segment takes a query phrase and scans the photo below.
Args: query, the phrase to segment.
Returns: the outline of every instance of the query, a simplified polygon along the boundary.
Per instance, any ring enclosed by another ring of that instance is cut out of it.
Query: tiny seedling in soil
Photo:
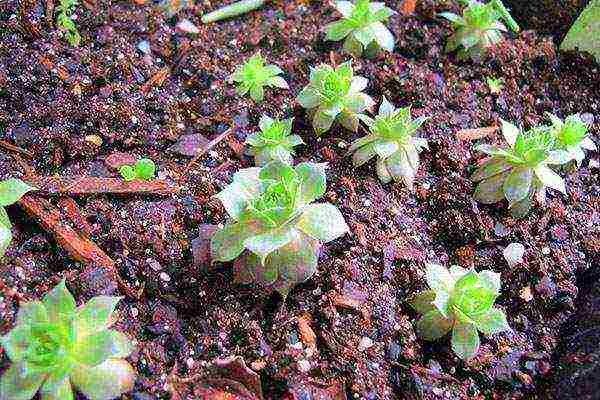
[[[250,97],[257,102],[264,100],[264,87],[269,86],[284,89],[288,89],[289,87],[286,81],[280,76],[283,72],[277,65],[266,65],[266,61],[259,52],[245,63],[237,68],[230,79],[237,84],[237,92],[240,96],[249,93]]]
[[[136,180],[144,180],[149,181],[155,178],[156,167],[154,162],[151,159],[143,158],[138,160],[135,165],[125,165],[119,168],[119,172],[123,179],[128,182]]]
[[[76,0],[61,0],[57,7],[58,15],[57,19],[57,23],[58,27],[64,31],[67,39],[69,43],[73,46],[78,46],[81,41],[81,37],[73,20],[72,16],[78,3]]]
[[[376,167],[379,178],[382,182],[387,183],[393,180],[402,181],[412,190],[414,178],[419,166],[419,154],[423,148],[427,148],[427,140],[414,136],[421,126],[428,118],[420,117],[414,120],[411,117],[411,111],[410,107],[396,109],[384,96],[377,116],[373,119],[364,115],[360,117],[369,128],[370,134],[357,140],[350,146],[349,153],[353,152],[353,164],[355,168],[364,164],[374,157],[378,157]]]
[[[302,163],[294,167],[278,161],[273,161],[261,168],[255,167],[238,171],[233,178],[233,182],[216,196],[222,203],[230,218],[224,227],[215,233],[211,240],[211,255],[215,261],[229,262],[237,259],[234,265],[235,282],[247,284],[255,282],[269,289],[277,290],[285,297],[291,287],[308,279],[316,272],[319,247],[345,234],[349,229],[340,211],[330,203],[312,203],[324,195],[326,187],[325,164]]]
[[[310,68],[310,82],[300,93],[297,98],[298,102],[307,109],[312,119],[312,124],[317,134],[321,134],[329,130],[336,121],[349,130],[356,132],[359,126],[359,117],[366,110],[372,107],[374,103],[373,99],[362,91],[368,86],[368,80],[361,76],[354,76],[352,67],[350,62],[346,62],[336,68],[323,64],[315,68]]]
[[[494,303],[499,295],[501,286],[500,274],[489,271],[482,271],[478,273],[473,270],[467,270],[459,266],[451,266],[450,269],[434,264],[427,264],[426,279],[430,289],[419,294],[411,301],[412,307],[422,316],[416,325],[417,333],[425,340],[434,341],[444,336],[452,330],[451,346],[457,356],[464,360],[471,358],[477,354],[480,342],[478,330],[488,336],[510,329],[504,312],[498,308],[494,307]]]
[[[22,304],[17,317],[16,326],[7,334],[0,341],[12,364],[0,379],[0,399],[7,400],[17,399],[30,400],[39,391],[42,399],[54,399],[74,400],[73,388],[92,400],[109,400],[117,397],[133,388],[135,377],[134,371],[125,358],[133,351],[133,346],[129,339],[120,332],[108,329],[114,321],[113,312],[120,297],[98,296],[78,308],[72,295],[67,289],[64,280],[39,301],[33,301]]]
[[[546,113],[552,124],[552,128],[557,139],[556,143],[556,147],[567,152],[570,160],[575,160],[577,165],[580,166],[585,156],[584,150],[597,151],[596,145],[587,135],[588,131],[588,127],[586,123],[582,121],[578,115],[568,115],[564,121],[557,116],[551,113]]]
[[[503,4],[501,0],[493,0],[486,5],[476,0],[470,0],[463,12],[463,17],[449,12],[440,13],[441,16],[451,21],[455,30],[454,34],[449,37],[446,47],[446,52],[452,52],[460,48],[458,55],[459,59],[465,59],[469,57],[475,61],[480,61],[490,46],[499,43],[502,39],[502,32],[506,32],[508,28],[499,20],[503,19],[513,31],[518,32],[519,27]]]
[[[349,1],[337,1],[335,5],[337,10],[342,14],[343,18],[326,26],[326,40],[333,41],[339,41],[344,39],[344,50],[356,57],[360,57],[364,52],[367,57],[372,57],[377,55],[381,49],[393,52],[395,44],[395,40],[393,35],[390,31],[383,23],[389,19],[395,12],[391,9],[387,7],[381,2],[370,2],[370,0],[358,0],[355,5]]]
[[[475,200],[485,204],[493,204],[504,199],[508,200],[510,213],[516,218],[520,218],[526,215],[531,208],[534,195],[540,203],[545,204],[546,188],[550,187],[565,194],[566,190],[564,180],[547,165],[553,165],[563,164],[569,161],[569,154],[564,150],[556,149],[556,137],[552,129],[545,127],[537,127],[525,132],[520,131],[517,127],[510,123],[502,120],[502,133],[509,146],[508,148],[500,148],[485,144],[477,146],[476,149],[490,156],[476,171],[471,178],[474,182],[478,182],[474,195]]]
[[[300,136],[291,134],[292,130],[293,118],[282,120],[275,120],[263,114],[259,122],[260,132],[252,134],[248,136],[246,142],[250,146],[249,153],[254,156],[256,166],[263,166],[272,161],[276,160],[291,165],[293,161],[294,151],[294,147],[304,143]]]
[[[491,94],[500,95],[504,87],[504,79],[502,78],[496,78],[488,77],[486,80],[487,83]]]
[[[265,0],[242,0],[229,5],[223,7],[202,16],[201,20],[204,24],[219,21],[224,19],[231,18],[250,12],[259,8],[265,3]]]
[[[36,189],[30,186],[19,179],[12,178],[1,182],[0,183],[0,257],[3,257],[6,250],[10,244],[12,237],[11,229],[12,225],[5,208],[6,207],[15,203],[23,197],[27,193]]]

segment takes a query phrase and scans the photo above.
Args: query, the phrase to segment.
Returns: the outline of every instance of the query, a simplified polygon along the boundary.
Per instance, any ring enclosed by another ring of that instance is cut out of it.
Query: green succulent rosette
[[[246,144],[249,145],[249,152],[255,159],[256,166],[263,166],[272,161],[276,160],[291,165],[295,154],[294,147],[304,143],[300,136],[296,135],[292,135],[292,130],[293,118],[287,119],[282,121],[273,119],[263,114],[259,122],[260,132],[252,134],[247,137]]]
[[[261,102],[264,98],[264,88],[268,86],[284,89],[289,89],[287,82],[279,75],[283,74],[283,70],[275,65],[267,65],[263,56],[258,52],[244,63],[243,65],[239,66],[230,78],[236,85],[237,93],[242,96],[248,94],[255,102]]]

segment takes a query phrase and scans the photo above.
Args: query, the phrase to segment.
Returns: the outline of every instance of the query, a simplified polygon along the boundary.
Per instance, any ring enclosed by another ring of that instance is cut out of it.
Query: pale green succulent
[[[435,264],[427,264],[426,279],[430,289],[419,294],[410,302],[412,306],[422,317],[417,323],[416,328],[418,335],[425,340],[434,341],[444,336],[452,330],[451,346],[457,356],[465,360],[471,358],[477,354],[480,344],[478,330],[487,335],[492,335],[503,331],[510,330],[505,313],[500,309],[493,306],[500,293],[501,283],[500,274],[489,271],[477,272],[473,270],[468,270],[456,265],[449,269]]]
[[[250,154],[255,157],[255,164],[262,167],[271,161],[277,160],[287,164],[292,164],[294,153],[294,147],[304,143],[300,136],[291,134],[292,128],[293,118],[287,119],[282,121],[273,119],[263,114],[259,122],[260,132],[252,134],[248,136],[246,142],[250,147]]]
[[[342,14],[343,19],[332,23],[326,26],[326,40],[335,41],[344,40],[344,50],[356,57],[360,57],[365,52],[368,57],[374,56],[382,49],[393,52],[395,43],[394,37],[390,30],[382,23],[389,19],[395,12],[391,9],[385,6],[384,2],[372,2],[369,0],[357,0],[355,4],[349,1],[338,1],[335,3],[336,9]]]
[[[277,65],[266,65],[266,61],[262,56],[260,52],[258,52],[244,63],[243,65],[239,66],[233,74],[230,79],[237,84],[237,92],[240,96],[249,93],[249,96],[258,103],[264,99],[264,87],[269,86],[285,89],[289,88],[287,82],[280,76],[283,72]]]
[[[11,178],[0,182],[0,257],[4,256],[5,252],[12,240],[12,231],[11,233],[12,224],[6,211],[5,207],[12,205],[18,201],[27,193],[36,189],[19,179]]]
[[[526,132],[522,132],[514,125],[502,120],[502,133],[509,146],[508,148],[500,148],[488,145],[478,145],[476,149],[491,156],[483,165],[476,170],[471,179],[478,183],[473,197],[478,201],[485,204],[493,204],[504,199],[508,200],[510,213],[515,217],[522,217],[530,210],[534,196],[543,204],[545,203],[546,188],[549,187],[566,194],[565,184],[562,178],[547,165],[554,165],[563,164],[569,160],[569,154],[565,151],[556,149],[556,137],[552,130],[547,127],[538,127]]]
[[[30,400],[39,391],[41,400],[74,400],[73,390],[77,390],[91,400],[109,400],[133,389],[135,374],[128,362],[123,359],[134,350],[130,340],[120,332],[109,329],[114,322],[113,312],[120,297],[98,296],[77,309],[74,299],[67,289],[64,280],[40,301],[33,301],[22,304],[18,313],[15,327],[6,335],[1,338],[0,343],[13,363],[0,379],[0,400]]]
[[[449,37],[446,47],[446,52],[452,52],[460,48],[458,55],[459,59],[464,59],[469,57],[477,61],[487,52],[488,47],[494,44],[499,43],[502,39],[502,32],[506,32],[508,28],[499,20],[503,19],[510,27],[513,31],[518,32],[519,27],[503,4],[501,0],[493,0],[486,4],[480,2],[476,0],[468,0],[468,4],[463,13],[463,17],[449,12],[440,13],[441,16],[451,21],[455,30],[454,34]]]
[[[551,113],[546,113],[552,124],[552,128],[557,139],[556,144],[556,148],[567,152],[570,160],[575,160],[579,167],[585,157],[584,150],[597,151],[597,147],[588,135],[588,126],[582,121],[578,115],[568,115],[564,121],[557,116]]]
[[[370,134],[355,141],[350,147],[349,152],[353,152],[353,163],[355,167],[359,167],[377,155],[377,174],[382,182],[387,183],[392,180],[403,181],[411,190],[419,165],[419,154],[423,148],[427,148],[427,140],[413,136],[428,118],[422,117],[412,120],[410,107],[401,108],[397,109],[384,97],[379,109],[378,115],[373,119],[364,115],[360,117],[369,128]]]
[[[349,130],[356,132],[359,126],[359,118],[365,110],[369,109],[374,103],[371,97],[362,92],[368,85],[368,80],[360,76],[354,76],[352,67],[350,62],[346,62],[335,68],[324,64],[310,70],[310,82],[300,93],[297,98],[298,102],[307,109],[312,119],[312,124],[317,134],[321,134],[329,130],[336,121]]]

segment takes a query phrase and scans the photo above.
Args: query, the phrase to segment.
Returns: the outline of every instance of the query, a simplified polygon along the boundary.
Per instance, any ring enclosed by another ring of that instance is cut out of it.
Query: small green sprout
[[[57,20],[57,24],[60,29],[64,30],[68,42],[73,46],[79,46],[81,41],[81,37],[74,22],[73,23],[72,14],[74,13],[75,7],[79,4],[77,0],[61,0],[57,7],[58,15]]]
[[[300,136],[291,134],[292,130],[293,118],[287,119],[282,121],[273,119],[263,114],[259,122],[260,132],[248,136],[246,142],[250,147],[250,152],[255,158],[255,164],[262,167],[271,161],[277,160],[291,165],[293,161],[294,147],[304,143]]]
[[[15,203],[21,199],[28,192],[36,190],[37,189],[25,183],[19,179],[12,178],[0,182],[0,257],[3,257],[12,239],[12,235],[11,231],[12,225],[5,208],[6,207]]]
[[[413,186],[413,181],[419,166],[419,154],[423,148],[427,148],[427,140],[413,136],[428,118],[420,117],[414,120],[411,117],[411,111],[410,107],[396,109],[384,96],[377,116],[374,120],[364,115],[360,117],[370,129],[370,134],[355,141],[349,149],[349,153],[354,152],[353,157],[354,167],[358,167],[369,161],[372,157],[378,156],[377,167],[377,173],[381,182],[388,183],[393,179],[397,181],[403,181],[411,190]]]
[[[471,358],[477,354],[480,343],[478,330],[487,335],[492,335],[503,331],[510,330],[504,313],[501,309],[494,307],[495,301],[499,295],[501,286],[500,274],[489,271],[482,271],[478,273],[473,270],[467,270],[459,266],[451,266],[449,270],[444,267],[428,263],[426,271],[426,279],[430,289],[419,294],[411,301],[412,307],[423,317],[417,322],[416,329],[418,334],[425,340],[433,341],[443,337],[452,329],[451,346],[457,356],[464,360]]]
[[[395,12],[391,9],[387,7],[381,2],[370,2],[370,0],[357,0],[355,5],[349,1],[337,1],[335,7],[342,14],[343,19],[327,25],[326,30],[326,40],[333,41],[339,41],[344,39],[344,50],[356,57],[360,57],[364,50],[369,58],[378,54],[381,49],[393,52],[395,44],[395,40],[393,35],[390,31],[383,23],[389,19]]]
[[[319,249],[323,243],[329,242],[348,232],[348,227],[340,211],[333,204],[312,202],[324,195],[326,187],[325,164],[301,163],[294,167],[278,161],[273,161],[261,168],[255,167],[238,171],[233,178],[233,182],[216,196],[221,201],[230,217],[224,228],[216,232],[211,240],[211,256],[216,261],[226,262],[237,259],[234,265],[235,280],[240,283],[256,282],[267,288],[276,290],[286,296],[291,287],[310,278],[316,271]]]
[[[462,46],[458,53],[459,59],[464,59],[470,57],[475,61],[479,61],[486,52],[488,47],[494,44],[499,43],[502,39],[502,32],[506,32],[507,28],[499,19],[503,19],[513,31],[518,32],[520,28],[503,4],[501,0],[493,0],[486,5],[476,0],[468,0],[468,4],[461,16],[449,12],[441,13],[441,16],[451,21],[456,31],[448,40],[446,48],[446,52],[452,52],[458,49]]]
[[[137,180],[144,180],[149,181],[155,178],[156,167],[154,162],[151,159],[143,158],[138,160],[135,165],[125,165],[120,167],[119,172],[123,179],[127,182]]]
[[[237,84],[237,94],[242,95],[249,93],[251,98],[257,102],[263,101],[264,95],[264,86],[270,86],[285,89],[289,89],[287,82],[280,76],[283,72],[277,65],[265,65],[266,61],[259,52],[253,56],[244,64],[236,69],[230,79]]]
[[[556,147],[567,152],[570,160],[575,160],[579,167],[585,157],[584,150],[597,151],[596,145],[587,135],[588,131],[588,127],[584,121],[582,121],[578,115],[568,115],[564,121],[554,114],[546,113],[552,124],[552,128],[557,139],[556,143]]]
[[[374,103],[371,97],[362,92],[368,85],[368,80],[361,76],[354,76],[352,67],[349,61],[336,68],[323,64],[316,68],[310,68],[310,82],[300,93],[297,98],[298,102],[307,109],[312,119],[312,124],[317,134],[321,134],[329,130],[336,120],[349,130],[356,132],[359,126],[359,117],[363,112],[371,107]]]
[[[12,363],[11,367],[0,377],[0,400],[30,400],[39,391],[42,399],[74,400],[73,389],[77,390],[92,400],[109,400],[133,389],[135,372],[125,359],[133,351],[133,346],[128,338],[120,332],[109,329],[114,321],[113,312],[120,297],[98,296],[77,309],[75,300],[67,289],[64,280],[40,301],[33,301],[22,304],[17,317],[16,326],[6,335],[0,339],[1,344]]]
[[[476,149],[490,156],[481,167],[476,170],[471,179],[478,183],[473,197],[478,201],[485,204],[493,204],[506,198],[509,203],[509,210],[513,216],[519,218],[524,216],[530,210],[534,194],[540,203],[545,204],[545,195],[547,186],[566,194],[565,184],[562,178],[549,168],[548,164],[563,164],[569,160],[568,152],[561,150],[556,150],[556,137],[550,128],[544,127],[538,127],[526,132],[522,132],[514,125],[502,120],[502,133],[509,146],[503,149],[488,145],[478,145]]]
[[[223,7],[202,16],[201,21],[205,24],[239,16],[257,9],[264,5],[265,0],[242,0]]]
[[[504,87],[504,79],[502,78],[497,78],[487,77],[486,80],[487,83],[491,94],[500,95]]]

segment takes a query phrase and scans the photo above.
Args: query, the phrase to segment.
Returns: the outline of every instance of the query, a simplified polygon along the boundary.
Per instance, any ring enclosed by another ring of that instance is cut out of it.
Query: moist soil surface
[[[581,168],[564,171],[568,195],[550,191],[546,206],[537,205],[522,221],[509,217],[504,202],[490,207],[473,202],[470,175],[484,156],[473,149],[476,142],[502,143],[499,131],[477,141],[456,133],[463,129],[496,126],[501,118],[529,127],[542,123],[546,111],[562,116],[579,112],[591,125],[591,138],[600,145],[600,70],[588,55],[559,53],[551,37],[529,31],[509,36],[480,63],[460,61],[442,51],[451,28],[437,13],[460,10],[455,2],[419,1],[415,15],[391,17],[390,27],[397,39],[396,51],[371,60],[353,60],[354,72],[370,79],[366,92],[379,102],[384,95],[397,106],[412,106],[413,116],[430,116],[419,135],[429,140],[429,151],[423,151],[413,193],[400,184],[380,184],[373,162],[354,170],[345,150],[359,135],[338,127],[316,138],[303,109],[293,99],[308,81],[309,66],[348,60],[339,43],[324,42],[323,25],[339,18],[329,3],[282,0],[237,19],[203,26],[199,16],[222,3],[204,0],[171,16],[156,4],[125,1],[87,0],[77,7],[75,21],[83,37],[81,47],[71,47],[55,27],[52,2],[7,0],[0,3],[0,138],[30,152],[30,157],[6,150],[0,152],[0,176],[63,175],[117,177],[109,162],[117,152],[155,160],[159,177],[182,189],[176,196],[102,194],[72,197],[81,218],[73,223],[114,260],[123,281],[140,293],[139,299],[127,295],[119,305],[117,327],[136,341],[137,349],[129,359],[138,374],[134,390],[122,398],[145,399],[229,398],[206,395],[214,385],[235,381],[236,377],[206,380],[211,362],[237,355],[260,376],[265,399],[484,399],[569,398],[556,389],[557,375],[583,364],[578,346],[560,346],[567,325],[591,329],[577,320],[583,286],[581,278],[600,264],[600,190],[598,153],[589,153]],[[260,114],[295,118],[294,130],[307,144],[298,148],[297,161],[328,162],[328,188],[323,200],[338,205],[351,229],[349,234],[324,246],[316,275],[292,291],[286,300],[253,286],[234,285],[230,264],[207,264],[202,232],[209,226],[225,223],[224,209],[213,196],[228,184],[234,171],[254,165],[252,159],[242,153],[245,137],[256,130]],[[502,274],[502,294],[496,303],[506,311],[512,331],[483,338],[478,356],[464,363],[451,352],[449,338],[428,344],[415,337],[416,314],[406,300],[425,287],[425,262],[493,270]],[[39,298],[64,277],[80,303],[100,294],[125,295],[104,267],[75,262],[51,234],[16,205],[8,208],[15,237],[0,268],[0,333],[6,333],[13,326],[19,302]],[[237,65],[257,51],[283,69],[291,90],[268,90],[263,104],[238,97],[227,79]],[[172,149],[180,138],[194,134],[213,139],[235,124],[235,131],[186,170],[190,158]],[[520,242],[527,248],[523,262],[509,268],[501,252],[511,242]],[[504,88],[498,96],[489,92],[486,77],[504,78]],[[175,25],[187,17],[200,32],[189,34]],[[0,370],[9,366],[8,358],[0,353]],[[48,197],[54,205],[64,200]]]

